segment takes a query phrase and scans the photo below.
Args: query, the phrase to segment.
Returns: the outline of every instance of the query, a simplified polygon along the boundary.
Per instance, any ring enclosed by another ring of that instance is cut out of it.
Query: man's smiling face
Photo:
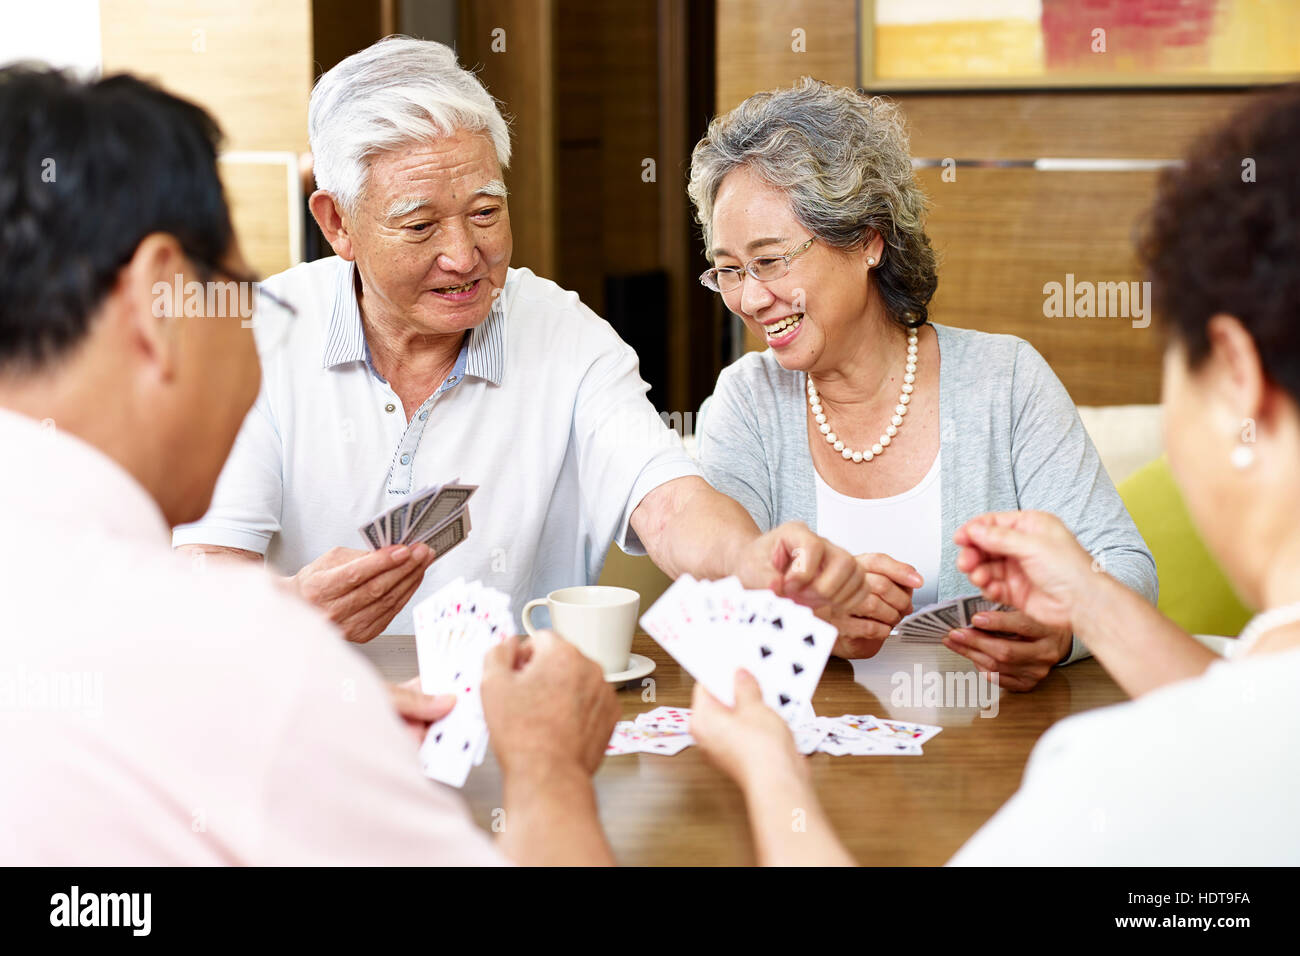
[[[376,309],[388,319],[411,324],[424,334],[449,334],[472,328],[486,320],[496,296],[504,285],[512,251],[512,239],[502,171],[489,137],[481,132],[462,132],[376,155],[370,159],[368,176],[355,217],[346,222],[352,253],[362,277],[367,314]]]

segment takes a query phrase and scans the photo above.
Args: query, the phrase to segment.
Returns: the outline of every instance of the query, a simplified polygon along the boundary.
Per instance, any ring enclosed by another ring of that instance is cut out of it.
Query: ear
[[[332,194],[323,190],[316,190],[310,197],[309,204],[312,214],[326,239],[335,253],[341,258],[352,262],[354,256],[347,222],[340,206]]]
[[[885,246],[883,238],[878,232],[873,229],[870,237],[862,246],[860,252],[860,258],[863,265],[868,269],[877,269],[882,264]]]
[[[154,369],[157,380],[168,383],[174,377],[178,361],[178,320],[185,315],[186,260],[179,243],[173,235],[154,232],[140,242],[128,263],[119,274],[117,290],[121,308],[119,314],[126,328],[128,349]]]
[[[1210,353],[1206,361],[1206,384],[1211,390],[1211,399],[1223,407],[1224,415],[1238,420],[1237,428],[1241,427],[1240,421],[1248,419],[1256,422],[1258,426],[1264,424],[1261,420],[1269,410],[1269,389],[1260,357],[1253,338],[1237,318],[1221,313],[1211,318],[1207,326]]]

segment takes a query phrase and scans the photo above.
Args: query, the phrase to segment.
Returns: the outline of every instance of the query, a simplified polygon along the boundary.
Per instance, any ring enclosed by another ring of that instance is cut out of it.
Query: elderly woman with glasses
[[[1057,517],[1035,510],[978,515],[957,531],[959,567],[990,601],[1010,601],[1041,620],[1077,630],[1131,701],[1074,715],[1050,728],[1030,755],[1019,790],[949,861],[958,865],[1073,866],[1294,866],[1300,859],[1300,754],[1295,745],[1300,725],[1300,409],[1300,174],[1300,83],[1258,100],[1195,144],[1181,166],[1164,172],[1139,247],[1152,285],[1155,306],[1169,331],[1163,370],[1164,433],[1169,463],[1200,534],[1241,597],[1259,610],[1224,660],[1110,575],[1097,573],[1095,559]],[[696,686],[691,732],[705,754],[740,784],[750,811],[758,859],[765,864],[813,866],[854,862],[831,829],[785,721],[765,706],[752,676],[737,673],[734,709]],[[792,836],[789,807],[802,807],[805,826]],[[1251,157],[1258,176],[1242,177],[1242,157]]]
[[[1108,573],[1152,601],[1156,591],[1155,564],[1105,472],[1067,392],[1041,356],[1024,340],[933,324],[927,308],[937,284],[935,257],[923,225],[927,201],[914,179],[902,113],[885,101],[807,79],[792,88],[755,94],[712,124],[693,152],[689,188],[713,267],[700,276],[767,346],[724,369],[700,422],[699,453],[705,475],[715,487],[744,505],[762,529],[796,519],[856,555],[872,594],[856,611],[827,614],[840,631],[835,653],[855,659],[875,655],[895,624],[916,607],[973,591],[957,566],[953,534],[970,518],[985,512],[1035,508],[1058,515]],[[984,612],[943,640],[1010,689],[1030,690],[1056,665],[1088,653],[1066,625],[1045,623],[1016,609]]]

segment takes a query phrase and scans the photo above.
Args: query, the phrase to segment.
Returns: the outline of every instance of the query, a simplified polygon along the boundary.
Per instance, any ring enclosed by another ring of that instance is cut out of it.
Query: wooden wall
[[[237,155],[236,161],[222,161],[220,168],[241,249],[253,269],[263,277],[292,266],[301,247],[296,190],[291,191],[288,171],[297,165],[296,157],[307,150],[307,106],[313,79],[312,0],[278,0],[273,4],[248,0],[101,0],[100,17],[104,74],[125,71],[159,82],[169,91],[199,103],[215,116],[224,133],[223,153]]]
[[[556,3],[552,0],[464,0],[458,5],[458,53],[463,67],[476,70],[488,89],[500,102],[512,129],[513,155],[507,181],[514,245],[512,265],[528,267],[542,276],[553,276],[556,264],[555,223],[555,139],[556,135],[554,45]],[[504,50],[493,50],[494,32],[503,30]]]
[[[1158,319],[1144,330],[1121,318],[1048,318],[1043,315],[1043,285],[1072,273],[1078,281],[1113,282],[1141,280],[1130,240],[1153,194],[1155,172],[1067,172],[957,167],[955,181],[943,182],[938,169],[921,169],[917,176],[933,203],[928,232],[940,256],[939,284],[930,315],[938,323],[1020,335],[1042,352],[1080,405],[1159,401],[1161,344]],[[1198,131],[1226,116],[1253,94],[1248,90],[1183,90],[901,93],[894,96],[909,116],[913,156],[927,159],[1178,158]],[[844,86],[857,86],[856,0],[717,0],[717,108],[723,112],[758,90],[788,85],[804,74]],[[806,32],[806,53],[791,51],[791,30]]]
[[[511,117],[515,154],[507,177],[515,242],[512,265],[528,267],[578,294],[597,313],[616,319],[606,297],[606,280],[664,273],[669,291],[664,314],[635,324],[633,331],[666,343],[666,387],[651,394],[657,403],[679,411],[696,407],[716,379],[718,350],[707,335],[707,368],[701,376],[690,332],[690,313],[700,307],[694,278],[702,268],[696,257],[684,187],[688,154],[709,113],[695,117],[700,129],[692,129],[685,106],[693,100],[691,56],[699,49],[691,0],[626,0],[614,6],[603,0],[460,0],[458,53],[463,65],[474,68]],[[493,30],[504,30],[505,51],[494,50]]]
[[[654,181],[643,180],[644,160],[660,161],[656,6],[653,0],[634,0],[621,5],[615,16],[602,0],[560,0],[556,38],[558,115],[556,128],[557,190],[562,199],[557,208],[557,269],[553,278],[567,288],[578,291],[584,302],[600,314],[605,311],[603,280],[604,274],[643,272],[660,266],[659,194],[665,184],[656,167]]]
[[[216,116],[226,135],[227,150],[282,150],[302,152],[307,150],[307,103],[314,75],[312,69],[312,0],[278,0],[274,3],[245,0],[101,0],[100,13],[104,73],[126,70],[161,81],[169,91],[202,104]]]

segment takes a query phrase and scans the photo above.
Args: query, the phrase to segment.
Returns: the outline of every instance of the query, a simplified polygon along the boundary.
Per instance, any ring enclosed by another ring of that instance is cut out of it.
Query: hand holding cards
[[[426,775],[457,788],[463,785],[472,766],[483,762],[489,737],[483,714],[480,693],[484,655],[514,631],[508,596],[474,582],[467,583],[459,577],[419,604],[414,611],[417,656],[422,691],[427,694],[455,694],[458,702],[448,715],[431,726],[418,754]]]
[[[478,486],[460,484],[455,481],[416,492],[370,521],[359,530],[371,549],[377,550],[390,545],[424,543],[440,557],[464,540],[471,528],[467,502]]]
[[[641,618],[640,624],[676,661],[714,696],[729,706],[734,702],[734,673],[743,667],[758,680],[764,701],[792,725],[812,716],[811,701],[837,635],[835,627],[815,617],[810,609],[765,590],[745,590],[736,577],[715,581],[700,581],[683,574]]]
[[[900,621],[891,632],[891,637],[898,637],[902,643],[941,643],[951,630],[970,627],[973,616],[980,611],[1009,611],[1015,609],[988,600],[978,594],[932,604],[917,610]]]

